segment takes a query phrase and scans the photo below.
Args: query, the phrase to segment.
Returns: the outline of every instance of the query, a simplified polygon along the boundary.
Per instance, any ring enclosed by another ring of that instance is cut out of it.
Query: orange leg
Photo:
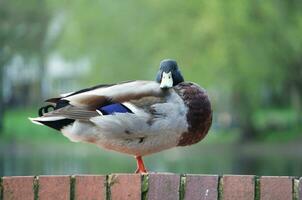
[[[135,157],[137,161],[137,171],[136,169],[135,173],[147,173],[147,171],[144,165],[144,163],[141,156],[135,156]]]

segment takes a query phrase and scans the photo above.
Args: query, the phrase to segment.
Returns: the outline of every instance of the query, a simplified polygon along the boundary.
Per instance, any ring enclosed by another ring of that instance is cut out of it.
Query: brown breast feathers
[[[192,83],[188,83],[184,82],[179,84],[175,86],[175,90],[181,97],[188,108],[187,117],[188,128],[188,132],[183,133],[179,141],[178,146],[185,146],[197,143],[198,142],[205,137],[211,125],[212,121],[212,111],[210,102],[207,94],[205,90],[201,88],[197,85]]]

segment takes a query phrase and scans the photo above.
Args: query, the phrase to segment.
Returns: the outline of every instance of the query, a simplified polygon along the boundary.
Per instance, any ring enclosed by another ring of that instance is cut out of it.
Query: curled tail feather
[[[73,119],[69,119],[65,117],[61,116],[50,116],[44,115],[63,106],[66,102],[64,102],[58,105],[48,105],[41,107],[38,111],[38,113],[39,117],[35,118],[29,118],[32,122],[36,124],[48,126],[49,127],[60,131],[63,128],[68,125],[72,124],[75,120]]]
[[[38,110],[38,114],[40,118],[41,117],[46,113],[48,113],[50,108],[53,108],[51,109],[55,110],[55,106],[51,105],[47,105],[47,106],[42,107]]]

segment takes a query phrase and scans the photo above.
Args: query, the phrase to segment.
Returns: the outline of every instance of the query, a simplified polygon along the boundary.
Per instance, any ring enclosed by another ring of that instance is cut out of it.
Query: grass
[[[6,112],[4,120],[4,131],[2,134],[2,139],[5,140],[19,140],[23,141],[34,142],[43,140],[59,142],[61,141],[64,142],[64,141],[58,131],[42,126],[37,125],[32,123],[31,122],[28,118],[29,117],[33,117],[37,116],[37,112],[33,109],[29,109],[21,110],[17,109],[19,110],[11,110],[7,112]]]
[[[272,109],[260,110],[256,111],[253,118],[254,124],[259,132],[258,137],[259,135],[259,140],[269,142],[286,142],[293,141],[297,139],[301,139],[301,133],[302,125],[297,121],[298,117],[297,112],[293,109],[287,108],[279,109]]]
[[[278,142],[276,143],[283,142],[281,143],[287,142],[294,141],[298,139],[301,139],[301,133],[302,127],[298,128],[291,128],[285,131],[279,130],[281,131],[271,131],[264,133],[266,134],[262,136],[261,139],[266,142]]]
[[[287,127],[291,126],[295,126],[296,121],[297,117],[297,114],[295,110],[289,108],[283,109],[279,109],[271,109],[259,110],[255,112],[254,117],[254,121],[255,125],[259,128],[264,128],[268,126]]]

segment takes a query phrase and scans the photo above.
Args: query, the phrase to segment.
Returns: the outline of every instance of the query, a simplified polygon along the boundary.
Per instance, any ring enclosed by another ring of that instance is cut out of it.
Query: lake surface
[[[158,172],[188,173],[209,174],[241,174],[289,176],[302,176],[302,147],[301,143],[276,144],[247,144],[243,145],[225,144],[207,144],[202,142],[190,147],[179,147],[143,158],[149,171]],[[130,156],[104,150],[89,144],[82,144],[66,142],[66,143],[59,144],[52,142],[43,141],[39,144],[26,144],[19,142],[13,142],[1,144],[0,149],[0,176],[35,175],[46,175],[97,174],[120,173],[131,173],[135,171],[136,166],[135,159]]]

